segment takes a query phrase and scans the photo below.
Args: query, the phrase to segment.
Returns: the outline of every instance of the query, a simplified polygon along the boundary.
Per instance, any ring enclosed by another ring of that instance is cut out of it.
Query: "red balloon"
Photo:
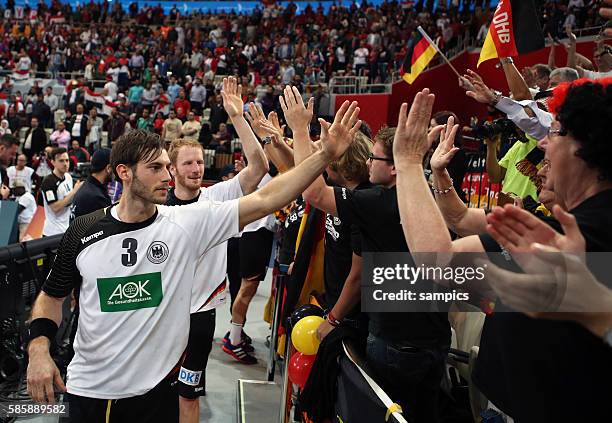
[[[295,352],[292,356],[290,360],[288,371],[288,376],[290,381],[294,384],[298,386],[303,389],[307,381],[314,362],[317,355],[305,355],[299,352]]]

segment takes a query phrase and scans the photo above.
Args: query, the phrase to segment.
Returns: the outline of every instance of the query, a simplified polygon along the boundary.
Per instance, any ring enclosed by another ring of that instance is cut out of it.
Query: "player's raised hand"
[[[336,114],[332,125],[323,119],[318,119],[321,126],[321,142],[322,150],[328,157],[332,161],[338,159],[350,145],[353,140],[355,134],[362,124],[358,117],[360,109],[357,102],[353,102],[345,101]]]
[[[264,125],[267,120],[261,106],[254,103],[250,103],[248,108],[247,119],[251,125],[252,129],[259,138],[264,138],[269,135],[265,129],[264,130]]]
[[[308,126],[312,120],[314,105],[314,99],[312,96],[308,102],[307,107],[305,107],[301,96],[298,89],[294,87],[287,86],[284,91],[284,96],[278,97],[284,114],[285,120],[293,132],[296,132],[302,130],[308,130]]]
[[[223,79],[223,88],[221,92],[223,100],[223,105],[230,118],[234,118],[243,114],[243,110],[244,104],[241,97],[242,90],[242,86],[238,84],[235,77],[231,76]]]

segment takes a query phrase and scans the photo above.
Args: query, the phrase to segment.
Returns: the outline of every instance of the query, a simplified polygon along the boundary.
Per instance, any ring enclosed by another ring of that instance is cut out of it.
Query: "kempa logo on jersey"
[[[100,300],[101,311],[108,312],[126,311],[145,308],[157,307],[161,302],[163,296],[160,271],[154,273],[150,273],[125,277],[109,278],[98,278],[97,283]]]
[[[104,232],[102,231],[100,231],[83,238],[81,238],[82,245],[83,244],[85,244],[91,240],[95,238],[96,239],[104,234]]]
[[[180,371],[179,376],[179,380],[187,385],[193,386],[197,386],[199,383],[202,373],[202,371],[198,371],[196,372],[181,368]]]

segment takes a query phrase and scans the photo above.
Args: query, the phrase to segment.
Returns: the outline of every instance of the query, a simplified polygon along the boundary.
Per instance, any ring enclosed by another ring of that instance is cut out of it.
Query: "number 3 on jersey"
[[[123,266],[130,267],[136,264],[137,260],[137,255],[136,251],[137,247],[137,240],[133,238],[124,239],[122,244],[122,248],[126,249],[126,252],[122,254],[121,259]]]

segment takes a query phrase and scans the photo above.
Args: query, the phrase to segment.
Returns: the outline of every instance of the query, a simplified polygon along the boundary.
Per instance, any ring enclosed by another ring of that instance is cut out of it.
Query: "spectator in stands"
[[[168,117],[165,121],[162,128],[162,133],[161,137],[164,142],[169,143],[181,137],[182,122],[176,117],[176,113],[172,110],[171,110]]]
[[[43,151],[48,142],[46,133],[44,129],[39,126],[38,118],[31,118],[31,127],[25,132],[23,151],[28,158],[30,162],[34,154],[37,154]]]
[[[296,75],[295,70],[290,60],[283,60],[281,64],[280,72],[281,74],[281,82],[285,85],[290,85],[292,82],[295,76]]]
[[[0,136],[1,136],[5,134],[12,134],[12,132],[9,126],[9,124],[8,120],[4,119],[2,119],[0,123]]]
[[[88,131],[88,135],[86,141],[86,145],[89,149],[90,153],[97,150],[101,147],[102,136],[102,132],[104,123],[102,118],[98,116],[98,111],[96,107],[93,107],[89,113],[89,117],[87,123]]]
[[[20,115],[24,113],[25,113],[25,108],[23,103],[21,100],[21,98],[14,94],[11,94],[9,98],[9,108],[8,110],[9,116],[12,110],[16,115]]]
[[[576,70],[568,67],[555,68],[550,74],[548,91],[553,89],[560,84],[564,82],[572,82],[575,80],[579,79],[579,75]]]
[[[125,133],[137,128],[138,117],[137,113],[131,113],[125,125]]]
[[[137,122],[136,129],[140,129],[145,130],[152,132],[154,131],[154,122],[150,114],[150,112],[148,108],[144,108],[142,112],[142,116],[139,118]]]
[[[136,108],[141,105],[144,88],[141,83],[139,79],[135,79],[133,83],[128,92],[128,100],[131,105]]]
[[[163,124],[165,120],[163,115],[161,112],[157,112],[155,116],[154,123],[154,129],[157,134],[161,135],[163,127]]]
[[[541,64],[537,64],[532,67],[533,74],[534,72],[535,83],[537,87],[541,91],[549,89],[549,82],[551,70],[548,65]]]
[[[83,104],[77,104],[76,109],[75,115],[70,118],[68,129],[69,129],[72,139],[78,140],[81,145],[85,145],[85,140],[88,133],[88,116],[84,114],[84,108]]]
[[[43,93],[37,95],[37,100],[33,103],[32,108],[32,117],[38,118],[40,125],[44,128],[52,126],[53,120],[53,115],[51,110],[49,106],[45,103]]]
[[[142,93],[141,106],[150,108],[154,106],[155,102],[157,101],[159,97],[156,91],[152,86],[151,82],[148,82],[145,87]]]
[[[176,77],[172,76],[171,75],[169,84],[167,88],[167,92],[170,104],[174,105],[175,102],[178,97],[181,87],[178,83]]]
[[[219,130],[212,136],[212,141],[210,145],[212,147],[216,147],[218,152],[223,152],[230,153],[230,143],[232,139],[231,133],[229,132],[225,123],[221,123],[219,126]]]
[[[201,78],[195,78],[194,85],[191,89],[189,98],[191,107],[197,114],[201,114],[202,112],[203,105],[205,105],[206,99],[206,90],[202,83]],[[189,110],[184,110],[185,115]]]
[[[71,148],[68,152],[70,158],[74,157],[76,159],[76,163],[82,163],[89,162],[90,158],[90,154],[85,148],[80,146],[78,140],[71,140]]]
[[[32,192],[33,179],[35,176],[34,169],[28,166],[26,166],[27,162],[27,157],[23,154],[18,154],[16,165],[12,166],[7,169],[7,173],[9,181],[8,185],[11,188],[18,186],[24,187],[28,192]]]
[[[597,71],[588,70],[578,64],[578,55],[576,52],[576,46],[577,40],[575,34],[568,30],[569,44],[567,66],[577,70],[581,78],[583,77],[593,79],[603,78],[605,77],[612,76],[612,47],[597,41],[593,56],[593,60],[597,68]]]
[[[227,112],[225,110],[222,103],[222,98],[220,94],[214,97],[211,101],[211,109],[209,119],[210,125],[210,129],[213,134],[217,132],[221,123],[227,122],[228,118]]]
[[[51,144],[55,147],[60,147],[66,149],[70,146],[71,136],[70,131],[66,130],[64,122],[59,121],[56,125],[56,130],[51,134],[50,139]]]
[[[18,55],[19,59],[18,60],[17,66],[17,70],[21,72],[29,72],[31,69],[32,62],[30,58],[23,48],[21,49]]]
[[[53,93],[53,91],[52,87],[47,87],[45,90],[44,102],[48,105],[52,114],[52,115],[58,110],[59,106],[59,100],[57,96]]]
[[[6,75],[4,80],[0,89],[1,92],[6,95],[10,95],[12,91],[14,85],[10,77],[11,76]]]
[[[104,86],[104,90],[106,91],[106,95],[109,97],[111,101],[115,101],[117,98],[118,91],[119,89],[117,83],[116,83],[111,75],[107,75],[106,77],[106,81],[107,81]]]
[[[144,69],[145,65],[145,61],[140,51],[134,51],[130,59],[128,64],[129,68],[133,70],[138,73],[141,73]]]
[[[72,176],[68,173],[70,160],[68,153],[65,148],[57,148],[52,151],[51,155],[54,168],[53,172],[42,180],[41,189],[44,203],[45,221],[43,232],[43,236],[50,236],[64,233],[68,227],[70,216],[70,206],[74,197],[81,185],[81,180],[73,184]]]
[[[108,137],[111,144],[114,144],[115,140],[119,138],[125,131],[126,125],[126,121],[124,117],[118,112],[117,108],[111,108],[111,116],[105,124],[105,128],[108,133]]]
[[[191,109],[191,104],[186,98],[186,94],[184,89],[179,90],[179,96],[177,100],[175,100],[173,106],[178,118],[182,120],[186,118],[187,114]],[[178,112],[180,108],[180,113]]]
[[[192,139],[197,141],[199,137],[200,127],[201,129],[200,123],[195,119],[195,115],[194,111],[189,111],[187,121],[183,123],[181,132],[183,138],[188,139]]]

